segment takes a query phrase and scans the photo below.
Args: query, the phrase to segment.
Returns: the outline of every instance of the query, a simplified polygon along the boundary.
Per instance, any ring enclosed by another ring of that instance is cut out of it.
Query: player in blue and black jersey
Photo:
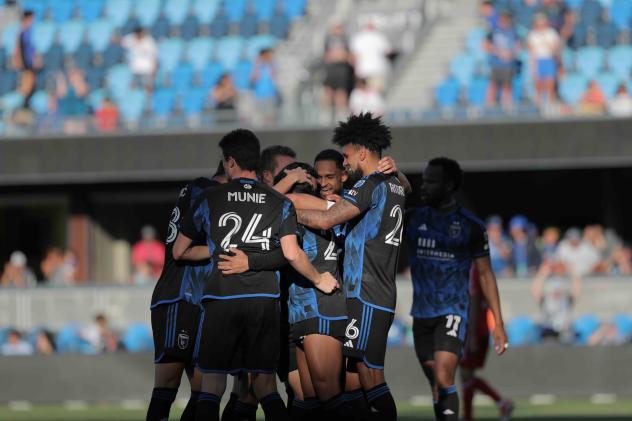
[[[417,356],[433,390],[435,405],[435,416],[437,420],[459,420],[459,401],[455,383],[455,374],[462,352],[467,329],[469,298],[469,274],[473,263],[479,275],[482,290],[496,321],[493,337],[496,351],[500,356],[508,346],[503,323],[496,280],[490,264],[488,241],[484,223],[471,213],[458,205],[455,196],[462,183],[462,170],[456,161],[446,158],[435,158],[429,162],[423,174],[421,197],[424,206],[407,211],[406,241],[408,245],[414,291],[412,311],[414,340]]]
[[[257,181],[256,169],[259,162],[259,141],[253,133],[247,130],[236,130],[223,137],[220,143],[225,171],[230,181],[226,184],[205,192],[185,216],[173,249],[174,258],[197,261],[211,258],[215,264],[220,255],[235,247],[254,254],[266,254],[275,248],[281,247],[285,258],[299,272],[325,293],[333,291],[339,284],[330,273],[318,273],[298,245],[296,237],[297,228],[294,207],[289,200],[264,184]],[[279,352],[279,280],[276,272],[271,270],[251,271],[240,274],[226,276],[214,265],[211,275],[205,284],[201,300],[204,310],[197,366],[203,373],[202,386],[196,409],[196,419],[214,421],[219,419],[219,404],[226,385],[226,374],[244,372],[251,373],[254,392],[262,406],[268,420],[287,420],[287,411],[276,389],[275,371]],[[204,237],[205,245],[196,247],[192,240]]]

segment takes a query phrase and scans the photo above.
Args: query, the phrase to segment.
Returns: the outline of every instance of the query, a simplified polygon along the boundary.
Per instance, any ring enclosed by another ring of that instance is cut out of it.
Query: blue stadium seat
[[[228,31],[230,24],[228,17],[223,9],[220,9],[218,14],[217,12],[210,25],[210,30],[211,36],[216,37],[214,38],[219,38],[223,37],[228,34]]]
[[[13,111],[22,105],[24,101],[23,97],[20,93],[16,91],[12,91],[5,94],[0,98],[0,103],[5,113],[9,113]]]
[[[244,46],[244,39],[237,36],[228,36],[223,38],[218,42],[216,52],[216,60],[220,61],[225,69],[232,70],[235,66],[241,57]]]
[[[38,114],[45,114],[47,110],[48,106],[48,93],[44,90],[38,90],[32,96],[29,104],[31,109]]]
[[[159,43],[158,48],[158,57],[161,70],[168,72],[173,71],[179,62],[182,55],[184,44],[183,40],[179,38],[167,38]]]
[[[187,41],[191,40],[197,36],[199,31],[199,22],[197,17],[193,13],[189,13],[186,17],[184,21],[180,27],[180,37]]]
[[[623,30],[630,30],[630,20],[632,17],[632,2],[628,0],[613,0],[612,4],[610,8],[610,16],[613,23],[618,29]]]
[[[611,23],[602,23],[597,27],[597,31],[596,35],[597,39],[597,44],[601,47],[607,49],[615,45],[617,36],[617,28]]]
[[[585,76],[579,74],[567,73],[559,82],[559,93],[562,100],[570,105],[575,105],[579,102],[587,87],[588,81]]]
[[[117,100],[124,96],[126,96],[130,88],[132,81],[132,75],[128,65],[120,64],[108,69],[106,76],[106,85],[111,92],[112,92],[113,98]]]
[[[289,25],[290,23],[288,17],[281,11],[274,13],[270,20],[269,25],[269,33],[278,39],[283,39],[287,38],[289,31]]]
[[[572,37],[570,41],[570,47],[574,49],[578,49],[585,46],[587,44],[588,30],[587,26],[580,23],[576,27]]]
[[[240,90],[248,90],[250,86],[250,78],[252,71],[253,65],[251,61],[245,60],[240,60],[233,70],[231,74],[235,87]]]
[[[54,20],[59,23],[63,23],[71,19],[73,14],[75,5],[73,0],[56,0],[53,2],[49,3],[52,14]]]
[[[168,116],[172,112],[174,104],[175,98],[175,91],[172,89],[166,88],[162,88],[155,91],[152,98],[151,105],[151,110],[155,116],[163,117]]]
[[[214,49],[214,39],[207,37],[198,37],[191,40],[187,45],[185,56],[186,59],[193,65],[194,69],[198,71],[204,68],[210,60],[213,55]]]
[[[3,345],[6,341],[9,333],[12,329],[13,328],[5,327],[0,327],[0,345]]]
[[[466,46],[469,52],[479,59],[483,59],[486,55],[486,52],[483,46],[483,43],[487,36],[487,31],[483,28],[475,28],[470,31],[467,36],[466,41]]]
[[[188,13],[189,7],[189,0],[167,0],[164,6],[164,13],[167,17],[171,25],[175,25],[179,26],[183,23]]]
[[[124,95],[120,96],[117,100],[117,104],[121,113],[123,119],[128,122],[137,122],[141,117],[145,109],[146,101],[147,100],[145,91],[142,89],[134,89],[130,90],[127,90]]]
[[[621,336],[628,342],[632,337],[632,317],[627,314],[616,314],[613,319],[612,322],[617,328]]]
[[[601,47],[593,46],[591,47],[583,47],[577,51],[575,63],[576,63],[576,71],[588,78],[593,78],[600,72],[603,67],[604,61],[604,51]]]
[[[475,57],[469,54],[465,53],[457,56],[452,59],[450,65],[450,71],[451,75],[457,79],[462,86],[467,86],[474,75],[476,67],[476,61]]]
[[[6,50],[7,54],[13,54],[17,41],[19,34],[19,24],[15,23],[7,24],[2,33],[2,44]]]
[[[92,62],[93,54],[93,50],[92,46],[89,42],[84,40],[81,43],[73,55],[72,55],[75,66],[81,69],[86,69],[90,67]]]
[[[66,53],[72,54],[76,52],[80,45],[82,41],[85,28],[84,22],[80,20],[72,20],[67,22],[59,28],[59,39],[63,48]]]
[[[240,22],[240,33],[242,37],[248,38],[254,36],[258,31],[258,18],[254,11],[247,12],[243,17]]]
[[[79,10],[81,20],[85,21],[87,23],[93,22],[101,17],[103,11],[104,5],[104,0],[83,0],[77,2],[77,6]]]
[[[53,71],[58,71],[62,69],[64,65],[64,51],[61,45],[56,43],[49,48],[47,52],[43,56],[44,62],[47,69]]]
[[[181,105],[183,113],[188,116],[200,114],[204,108],[205,103],[208,96],[208,90],[201,88],[192,88],[184,93],[181,98]]]
[[[154,350],[153,339],[150,328],[146,324],[140,323],[134,323],[129,326],[122,337],[122,342],[126,350],[133,353],[140,352],[148,352]]]
[[[277,43],[277,39],[271,35],[258,35],[253,37],[247,41],[246,51],[246,55],[249,59],[254,60],[258,56],[260,51],[266,48],[274,48]]]
[[[41,54],[45,53],[50,48],[54,41],[57,29],[57,27],[55,23],[51,21],[39,21],[33,25],[32,33],[33,41],[34,46],[36,51]]]
[[[513,346],[522,346],[536,344],[540,341],[540,330],[530,317],[523,316],[519,316],[513,318],[507,325],[507,333],[509,342]]]
[[[7,69],[7,70],[0,71],[0,95],[3,95],[16,89],[17,85],[17,71]]]
[[[574,62],[575,55],[573,50],[567,47],[562,49],[561,54],[560,53],[561,57],[562,64],[566,72],[574,70],[575,67]]]
[[[469,85],[467,89],[467,93],[466,97],[469,104],[473,106],[480,107],[484,106],[487,94],[489,83],[489,79],[481,77],[477,77],[472,80]]]
[[[134,5],[135,14],[138,18],[141,26],[144,27],[151,27],[158,17],[160,13],[161,9],[161,0],[137,0]]]
[[[104,79],[105,73],[105,68],[96,68],[91,66],[85,69],[86,81],[91,89],[97,89],[102,87]],[[119,88],[122,89],[124,88]]]
[[[515,102],[519,102],[523,100],[524,94],[524,84],[525,80],[522,75],[516,75],[512,81],[512,97]]]
[[[193,0],[193,4],[192,6],[194,14],[197,16],[201,24],[210,24],[215,17],[220,5],[221,0]]]
[[[608,51],[607,63],[609,69],[623,79],[626,79],[630,77],[630,73],[632,69],[632,46],[628,45],[620,45],[614,47]]]
[[[107,92],[103,89],[94,89],[89,93],[88,98],[88,103],[90,107],[93,111],[100,109],[103,101],[107,97]]]
[[[598,0],[584,0],[581,6],[579,15],[581,21],[584,25],[591,26],[596,26],[601,19],[602,7]]]
[[[260,21],[269,21],[272,17],[274,13],[276,8],[277,0],[259,0],[254,3],[256,13]]]
[[[120,32],[122,35],[126,35],[132,33],[137,27],[141,26],[140,20],[135,16],[130,16],[125,22],[121,28],[120,27]]]
[[[168,36],[170,29],[170,25],[169,21],[165,15],[161,13],[156,20],[152,26],[150,31],[155,40],[159,41]]]
[[[565,4],[570,8],[571,8],[575,10],[579,10],[583,1],[584,0],[565,0]]]
[[[185,62],[180,62],[177,66],[171,73],[170,77],[171,81],[171,85],[174,90],[179,93],[187,90],[191,87],[193,78],[194,70],[193,66],[189,63]]]
[[[601,89],[604,93],[607,99],[611,99],[615,94],[618,87],[621,81],[619,77],[615,74],[611,72],[607,72],[598,74],[595,80]]]
[[[573,325],[576,335],[576,343],[579,345],[586,345],[591,335],[598,329],[601,324],[599,320],[596,316],[591,314],[581,316],[574,321]]]
[[[306,0],[282,0],[283,7],[286,14],[290,20],[295,20],[303,16],[305,12]]]
[[[106,68],[108,68],[123,62],[125,55],[125,51],[123,47],[117,42],[110,42],[104,52],[102,53],[103,65]]]
[[[459,94],[460,90],[458,81],[452,78],[449,78],[442,82],[435,90],[435,100],[438,106],[442,108],[454,108],[457,104],[459,100]]]
[[[132,0],[107,0],[105,7],[105,16],[111,20],[113,24],[117,27],[121,27],[127,21],[130,16],[132,7]]]
[[[216,61],[211,61],[213,62],[209,62],[202,72],[202,86],[207,89],[209,89],[216,85],[221,77],[226,71],[221,63]]]
[[[28,10],[32,11],[36,20],[42,19],[46,14],[46,10],[48,5],[46,0],[22,0],[21,5],[23,10]]]
[[[88,36],[93,48],[95,52],[101,53],[105,50],[111,38],[114,28],[112,22],[103,18],[92,23],[88,27]]]
[[[68,323],[59,330],[56,338],[57,352],[62,353],[73,353],[96,354],[97,350],[88,342],[81,337],[79,324],[75,323]]]
[[[5,69],[7,66],[8,60],[7,53],[5,47],[0,45],[0,69]]]
[[[223,4],[227,15],[230,22],[233,23],[239,22],[242,18],[246,10],[247,0],[225,0]]]

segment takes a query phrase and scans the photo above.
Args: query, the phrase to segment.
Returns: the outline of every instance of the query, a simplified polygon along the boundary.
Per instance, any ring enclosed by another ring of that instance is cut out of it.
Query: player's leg
[[[220,421],[220,413],[219,411],[221,399],[226,387],[227,375],[223,373],[213,373],[209,372],[203,374],[202,378],[200,395],[199,395],[196,408],[196,421]]]
[[[235,403],[232,413],[232,418],[227,418],[227,421],[252,421],[256,420],[256,414],[258,405],[258,401],[254,394],[252,383],[252,376],[248,373],[241,373],[235,383],[237,386],[237,395],[238,397]]]
[[[191,394],[186,406],[182,414],[181,413],[180,421],[195,421],[195,413],[197,402],[201,389],[202,373],[197,369],[192,366],[186,366],[186,373],[190,384]]]
[[[320,404],[313,386],[305,353],[301,346],[295,346],[295,353],[297,370],[293,370],[289,372],[288,380],[294,392],[294,401],[291,409],[289,409],[290,417],[292,421],[309,421],[317,419],[315,413],[319,411]]]
[[[344,374],[345,378],[345,399],[350,406],[353,414],[351,418],[354,421],[364,421],[369,420],[371,414],[369,405],[361,385],[359,375],[356,368],[352,367],[356,364],[349,361],[343,365],[346,369]]]
[[[458,420],[459,416],[459,399],[458,392],[455,382],[456,371],[462,354],[465,337],[467,329],[467,319],[459,315],[449,314],[435,319],[434,328],[434,372],[438,390],[438,401],[439,419],[449,421]]]
[[[168,418],[171,406],[175,400],[184,368],[184,363],[178,362],[160,363],[155,364],[155,380],[150,403],[146,417],[147,421],[159,421]]]
[[[233,418],[234,410],[237,402],[239,398],[240,382],[240,375],[232,375],[233,383],[229,399],[222,412],[221,421],[231,421]]]
[[[413,334],[415,351],[423,372],[429,383],[433,399],[433,408],[436,419],[439,419],[438,408],[438,391],[434,371],[434,319],[421,319],[415,318],[413,322]]]

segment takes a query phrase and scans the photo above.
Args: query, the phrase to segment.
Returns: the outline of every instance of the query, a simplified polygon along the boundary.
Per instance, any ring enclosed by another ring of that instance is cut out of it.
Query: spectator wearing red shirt
[[[117,106],[109,98],[105,98],[102,103],[100,108],[96,111],[95,116],[95,120],[96,126],[100,132],[112,132],[116,131],[118,127],[119,113]]]
[[[144,283],[149,281],[148,276],[153,281],[157,280],[161,273],[164,262],[165,249],[164,244],[156,239],[156,231],[152,226],[146,225],[141,230],[141,240],[132,246],[132,262],[134,269],[134,275],[135,283]],[[141,274],[144,276],[138,277],[136,274]]]

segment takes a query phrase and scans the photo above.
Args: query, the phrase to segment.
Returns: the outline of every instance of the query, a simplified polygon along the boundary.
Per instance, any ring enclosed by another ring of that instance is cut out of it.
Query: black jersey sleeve
[[[286,199],[283,204],[282,219],[279,231],[279,239],[285,236],[290,235],[298,235],[298,229],[295,209],[292,203],[289,199]]]
[[[282,249],[278,247],[267,253],[261,254],[249,254],[248,257],[249,270],[256,271],[271,270],[275,270],[279,269],[287,264],[287,261],[284,256]]]
[[[472,257],[476,258],[480,257],[489,256],[489,248],[487,234],[486,229],[477,223],[473,223],[470,236],[470,242],[469,246]]]
[[[355,184],[351,189],[345,192],[343,198],[358,208],[362,212],[363,212],[371,208],[373,200],[373,193],[375,185],[371,178],[363,178],[358,181]]]
[[[208,203],[205,196],[201,195],[191,206],[180,223],[179,231],[184,235],[192,239],[199,239],[203,238],[205,234],[204,230],[204,226],[208,224],[208,218],[209,214],[208,207]]]

